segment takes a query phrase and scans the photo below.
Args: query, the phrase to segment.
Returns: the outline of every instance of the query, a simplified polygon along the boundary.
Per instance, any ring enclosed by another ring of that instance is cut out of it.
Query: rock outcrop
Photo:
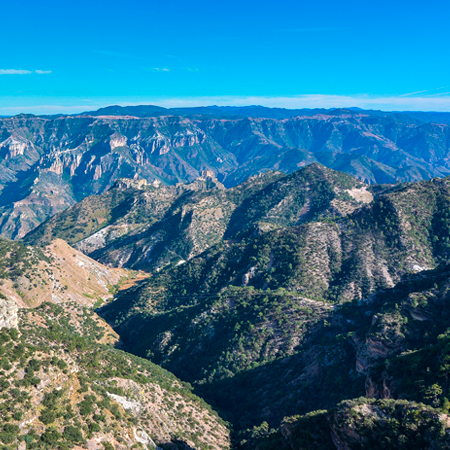
[[[282,440],[278,441],[277,448],[289,450],[362,450],[366,448],[417,448],[429,450],[450,447],[450,417],[432,408],[406,401],[375,401],[367,399],[358,399],[340,403],[336,408],[329,412],[325,411],[319,411],[303,416],[299,416],[285,419],[281,429]]]
[[[18,325],[18,306],[13,302],[6,299],[0,298],[0,329],[5,328],[16,328]]]

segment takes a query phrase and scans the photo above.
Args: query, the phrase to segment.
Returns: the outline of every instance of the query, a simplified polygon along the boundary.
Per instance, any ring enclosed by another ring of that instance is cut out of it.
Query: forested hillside
[[[4,354],[16,355],[15,345],[42,345],[42,362],[14,356],[3,375],[10,386],[22,369],[26,380],[28,363],[33,365],[29,376],[44,379],[42,369],[55,354],[82,379],[65,381],[81,385],[69,415],[62,412],[66,406],[51,387],[52,406],[37,401],[32,431],[21,427],[16,411],[4,445],[25,440],[27,448],[68,448],[99,443],[118,449],[137,444],[183,449],[224,448],[270,450],[399,448],[448,449],[450,395],[448,351],[450,284],[450,178],[372,186],[315,163],[290,174],[269,171],[228,189],[209,171],[191,183],[172,186],[120,178],[106,193],[88,198],[45,222],[23,240],[29,245],[4,239],[2,271],[5,309],[0,326],[20,330],[12,331]],[[35,306],[45,299],[62,305],[43,304],[36,309],[18,311],[8,300],[12,299],[21,306]],[[58,356],[53,347],[69,351],[70,360]],[[106,322],[80,305],[92,306]],[[41,291],[33,304],[34,282]],[[120,406],[108,406],[105,395]],[[93,416],[83,412],[87,402]]]
[[[102,449],[156,448],[165,449],[205,448],[229,449],[229,433],[225,425],[204,402],[192,394],[189,387],[161,368],[147,361],[113,348],[118,336],[91,311],[74,303],[62,306],[46,303],[37,308],[19,311],[18,321],[0,332],[0,384],[2,392],[0,402],[0,439],[4,450],[21,448],[47,450],[79,448]],[[1,315],[7,313],[4,300],[0,300]]]
[[[447,411],[447,368],[441,364],[449,320],[447,312],[448,293],[450,229],[449,179],[434,179],[430,181],[372,188],[374,200],[340,215],[312,215],[301,225],[279,214],[268,227],[257,221],[252,226],[252,214],[265,213],[266,195],[271,198],[271,184],[258,194],[258,200],[240,209],[240,216],[249,228],[229,228],[222,241],[177,267],[167,267],[139,285],[118,295],[115,301],[102,308],[100,313],[119,333],[130,351],[160,364],[194,385],[198,393],[221,410],[234,425],[241,446],[252,448],[257,440],[262,448],[274,439],[295,449],[306,448],[303,441],[290,441],[283,432],[301,419],[289,419],[290,426],[276,431],[284,417],[326,409],[330,422],[336,413],[347,416],[353,404],[339,402],[364,396],[408,401],[381,404],[388,415],[405,414],[409,411],[423,411],[423,428],[431,427],[424,442],[432,446],[441,440],[435,426],[447,426],[433,409]],[[373,442],[383,445],[388,437],[403,440],[402,433],[391,430],[384,436],[374,431]],[[334,424],[327,439],[332,443],[336,433],[346,436],[346,431]],[[371,403],[367,401],[367,417],[376,421]],[[437,365],[425,379],[423,372]],[[429,409],[409,402],[425,402]],[[359,441],[352,448],[365,448]],[[405,445],[411,442],[405,433]],[[404,372],[405,364],[413,364]]]

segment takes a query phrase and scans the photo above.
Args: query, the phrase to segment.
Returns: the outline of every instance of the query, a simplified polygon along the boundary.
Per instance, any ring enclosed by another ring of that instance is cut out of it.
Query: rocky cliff
[[[18,323],[18,306],[14,302],[1,298],[0,301],[0,329],[5,328],[13,328],[17,327]]]
[[[281,428],[281,437],[276,435],[264,438],[256,448],[260,449],[267,448],[265,440],[273,441],[268,448],[276,448],[290,450],[360,450],[369,448],[422,449],[445,449],[450,448],[450,428],[449,416],[429,407],[406,401],[375,401],[361,398],[357,400],[343,402],[330,412],[320,411],[303,416],[292,417],[285,420]]]
[[[192,181],[204,170],[210,170],[227,186],[235,185],[254,174],[273,169],[290,172],[312,162],[320,162],[330,167],[346,171],[368,182],[393,182],[397,180],[415,180],[448,174],[449,126],[444,124],[424,123],[412,123],[396,116],[382,117],[338,111],[331,113],[282,119],[251,118],[215,119],[208,116],[163,116],[142,118],[126,116],[88,116],[44,118],[23,115],[0,120],[0,231],[5,237],[20,238],[48,218],[92,194],[100,194],[112,186],[117,178],[122,177],[156,180],[169,184]]]

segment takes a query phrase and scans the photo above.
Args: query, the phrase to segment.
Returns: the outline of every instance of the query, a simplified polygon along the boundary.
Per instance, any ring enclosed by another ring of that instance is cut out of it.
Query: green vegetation
[[[51,264],[50,259],[45,255],[41,249],[29,247],[25,246],[19,242],[12,241],[0,238],[0,279],[9,279],[15,282],[22,276],[27,276],[31,282],[36,281],[38,275],[37,266],[41,260]]]
[[[258,219],[251,225],[252,215],[267,215],[274,185],[285,177],[256,191],[255,198],[267,190],[267,198],[256,207],[246,206],[236,217],[247,214],[242,222],[250,225],[181,265],[164,269],[130,291],[119,292],[116,300],[101,309],[101,314],[113,325],[131,351],[162,365],[193,385],[196,393],[223,411],[239,433],[236,442],[244,440],[251,449],[257,435],[264,435],[264,444],[280,438],[277,429],[283,417],[318,410],[330,411],[343,400],[368,395],[381,396],[385,392],[447,412],[450,405],[450,394],[443,365],[447,358],[445,348],[450,319],[447,313],[447,242],[450,238],[446,217],[450,216],[448,188],[449,179],[381,187],[372,191],[377,195],[373,202],[343,216],[320,215],[311,205],[309,211],[318,220],[297,224],[292,218],[302,205],[301,194],[297,205],[266,226]],[[325,189],[319,192],[325,206],[331,202]],[[346,189],[345,178],[336,182]],[[286,191],[274,204],[287,196]]]
[[[403,449],[410,445],[415,421],[424,447],[445,444],[439,437],[442,428],[436,414],[447,414],[450,408],[449,359],[450,339],[448,246],[450,242],[450,210],[449,179],[372,188],[375,198],[369,205],[354,199],[361,195],[371,196],[362,183],[316,165],[287,176],[275,173],[252,178],[237,189],[225,190],[213,180],[195,182],[189,191],[182,188],[161,210],[161,220],[152,218],[134,235],[126,234],[110,242],[113,247],[139,256],[129,264],[149,264],[160,269],[130,290],[116,292],[116,300],[98,309],[101,315],[113,325],[128,349],[138,356],[133,357],[99,345],[101,330],[87,332],[97,340],[90,343],[75,333],[62,311],[40,334],[46,341],[57,340],[71,352],[81,352],[89,363],[84,370],[87,378],[79,377],[82,395],[69,412],[60,410],[57,399],[40,411],[40,421],[50,428],[72,414],[70,426],[77,426],[75,421],[88,420],[81,434],[96,433],[102,422],[90,418],[103,415],[120,422],[128,419],[118,406],[105,407],[110,413],[95,409],[107,399],[98,388],[89,387],[92,378],[102,387],[109,379],[126,377],[139,384],[151,382],[147,374],[129,371],[130,361],[144,365],[142,357],[162,366],[192,385],[195,392],[219,410],[234,426],[236,446],[244,448],[281,449],[287,442],[284,429],[299,424],[293,448],[331,448],[329,421],[352,448],[382,448],[391,442]],[[32,363],[25,365],[24,386],[32,387],[39,383],[39,367]],[[377,432],[377,408],[399,424]],[[362,423],[357,446],[344,431],[357,418]],[[395,396],[405,402],[377,403],[367,400],[347,400],[365,395],[371,397]],[[171,393],[179,391],[163,377],[155,381]],[[123,395],[122,387],[108,386],[110,394]],[[92,254],[107,258],[108,246]],[[151,249],[151,258],[139,251],[143,248]],[[195,443],[197,438],[193,432],[188,439]],[[284,416],[302,415],[290,421]],[[176,401],[167,403],[176,410]]]
[[[331,411],[319,411],[302,416],[292,417],[285,419],[281,429],[287,440],[277,440],[283,447],[288,440],[290,448],[298,450],[302,449],[319,450],[332,450],[336,448],[333,441],[339,440],[346,443],[347,448],[354,450],[380,450],[388,448],[405,449],[418,448],[416,449],[448,448],[450,444],[448,434],[449,426],[441,416],[439,411],[427,406],[404,400],[372,400],[364,398],[343,402]],[[262,450],[265,446],[263,441],[257,448]]]
[[[208,422],[222,428],[220,432],[223,445],[227,444],[226,429],[214,411],[203,401],[191,393],[190,388],[182,383],[167,371],[144,359],[131,355],[99,342],[108,342],[107,327],[92,311],[74,304],[58,305],[46,303],[33,310],[22,310],[20,314],[20,332],[14,329],[0,331],[0,416],[4,425],[0,432],[0,444],[17,446],[20,441],[25,441],[27,449],[46,450],[73,448],[75,444],[83,446],[97,434],[106,438],[104,447],[109,449],[107,439],[119,441],[124,436],[134,436],[133,428],[137,426],[157,434],[153,438],[164,444],[177,439],[183,442],[199,442],[199,448],[207,448],[207,442],[198,439],[202,425],[199,421],[195,427],[186,425],[189,417],[179,414],[176,405],[181,402],[191,414],[198,411],[206,415]],[[178,424],[171,437],[157,432],[161,419],[158,415],[149,423],[147,407],[163,393],[160,407],[168,418]],[[142,414],[125,409],[110,396],[114,394],[142,402],[145,410]],[[35,419],[30,426],[20,428],[19,424],[37,415],[38,427]],[[18,371],[23,371],[23,377],[17,376]],[[39,393],[43,387],[44,395]]]

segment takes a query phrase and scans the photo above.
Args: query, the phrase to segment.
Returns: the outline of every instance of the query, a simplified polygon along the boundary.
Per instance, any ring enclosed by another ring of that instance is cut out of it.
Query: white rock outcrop
[[[4,299],[0,299],[0,329],[5,328],[16,328],[18,324],[18,306],[14,302]]]

